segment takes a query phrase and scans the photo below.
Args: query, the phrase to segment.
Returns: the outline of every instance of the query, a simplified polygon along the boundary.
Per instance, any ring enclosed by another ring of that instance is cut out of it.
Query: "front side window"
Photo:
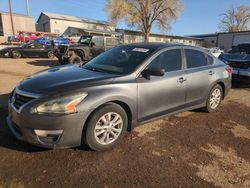
[[[120,46],[111,49],[97,56],[84,65],[83,68],[94,71],[103,72],[107,73],[114,74],[122,75],[130,73],[133,71],[147,59],[147,58],[156,50],[152,48],[148,48],[129,46]]]
[[[208,65],[208,63],[206,55],[202,52],[197,50],[189,49],[185,49],[186,60],[187,64],[187,68],[193,68],[200,67]]]
[[[177,49],[173,50],[170,50],[163,52],[154,59],[150,64],[148,68],[157,69],[164,69],[166,73],[167,72],[168,72],[180,70],[182,69],[182,63],[181,50]]]

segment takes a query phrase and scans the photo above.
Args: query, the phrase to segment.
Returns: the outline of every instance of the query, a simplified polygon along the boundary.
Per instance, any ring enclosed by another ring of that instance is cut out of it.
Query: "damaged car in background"
[[[76,44],[63,45],[59,45],[55,52],[55,56],[57,57],[60,64],[76,64],[81,62],[85,62],[98,55],[107,50],[116,46],[120,44],[119,39],[115,37],[101,36],[82,35]]]
[[[248,43],[239,44],[226,53],[220,55],[219,58],[221,60],[232,67],[233,69],[233,73],[232,77],[233,81],[238,81],[250,84],[250,42]]]

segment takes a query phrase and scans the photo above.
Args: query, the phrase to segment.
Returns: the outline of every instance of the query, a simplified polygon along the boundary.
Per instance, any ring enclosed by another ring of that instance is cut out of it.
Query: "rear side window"
[[[214,61],[214,58],[212,56],[208,55],[207,56],[208,60],[207,58],[208,61],[208,65],[212,65]]]
[[[187,64],[187,68],[191,68],[200,67],[208,65],[208,61],[206,56],[203,52],[191,49],[185,49],[185,52]]]
[[[165,72],[168,72],[180,70],[182,69],[182,63],[181,50],[175,49],[177,50],[170,50],[163,52],[153,60],[149,66],[149,68],[158,68],[165,69]]]
[[[93,37],[92,39],[92,43],[93,41],[95,45],[98,46],[104,46],[104,38],[102,37]]]
[[[106,38],[106,45],[109,46],[117,46],[119,43],[118,39],[116,38]]]

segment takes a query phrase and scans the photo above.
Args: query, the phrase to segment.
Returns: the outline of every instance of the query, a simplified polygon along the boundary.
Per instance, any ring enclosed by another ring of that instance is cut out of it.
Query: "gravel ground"
[[[38,59],[22,59],[18,60],[4,58],[0,60],[0,188],[5,187],[101,187],[226,187],[250,187],[250,88],[239,85],[233,88],[216,113],[209,114],[197,110],[183,113],[143,125],[128,133],[121,144],[113,150],[104,152],[93,152],[83,146],[78,148],[58,150],[44,150],[16,140],[7,129],[5,119],[7,115],[7,98],[12,89],[23,79],[28,75],[46,68],[58,65],[56,60]]]

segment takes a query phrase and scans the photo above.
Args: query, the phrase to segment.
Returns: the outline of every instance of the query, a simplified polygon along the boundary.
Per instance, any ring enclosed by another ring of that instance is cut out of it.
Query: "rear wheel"
[[[53,51],[49,51],[48,53],[48,57],[49,59],[53,59],[55,57]]]
[[[76,55],[72,55],[69,59],[69,63],[72,64],[79,64],[82,60],[80,56]]]
[[[123,108],[120,106],[116,104],[112,103],[109,103],[104,105],[95,111],[91,116],[86,126],[84,133],[84,138],[85,144],[86,144],[92,149],[97,151],[101,151],[108,150],[112,148],[121,141],[125,134],[127,129],[128,121],[127,115]]]
[[[19,51],[15,50],[14,50],[11,52],[11,56],[16,59],[19,58],[21,58],[21,53]]]
[[[208,96],[206,104],[205,111],[209,112],[213,112],[216,111],[220,104],[223,96],[223,91],[221,86],[217,84],[217,85],[214,86],[210,92],[209,96]]]

